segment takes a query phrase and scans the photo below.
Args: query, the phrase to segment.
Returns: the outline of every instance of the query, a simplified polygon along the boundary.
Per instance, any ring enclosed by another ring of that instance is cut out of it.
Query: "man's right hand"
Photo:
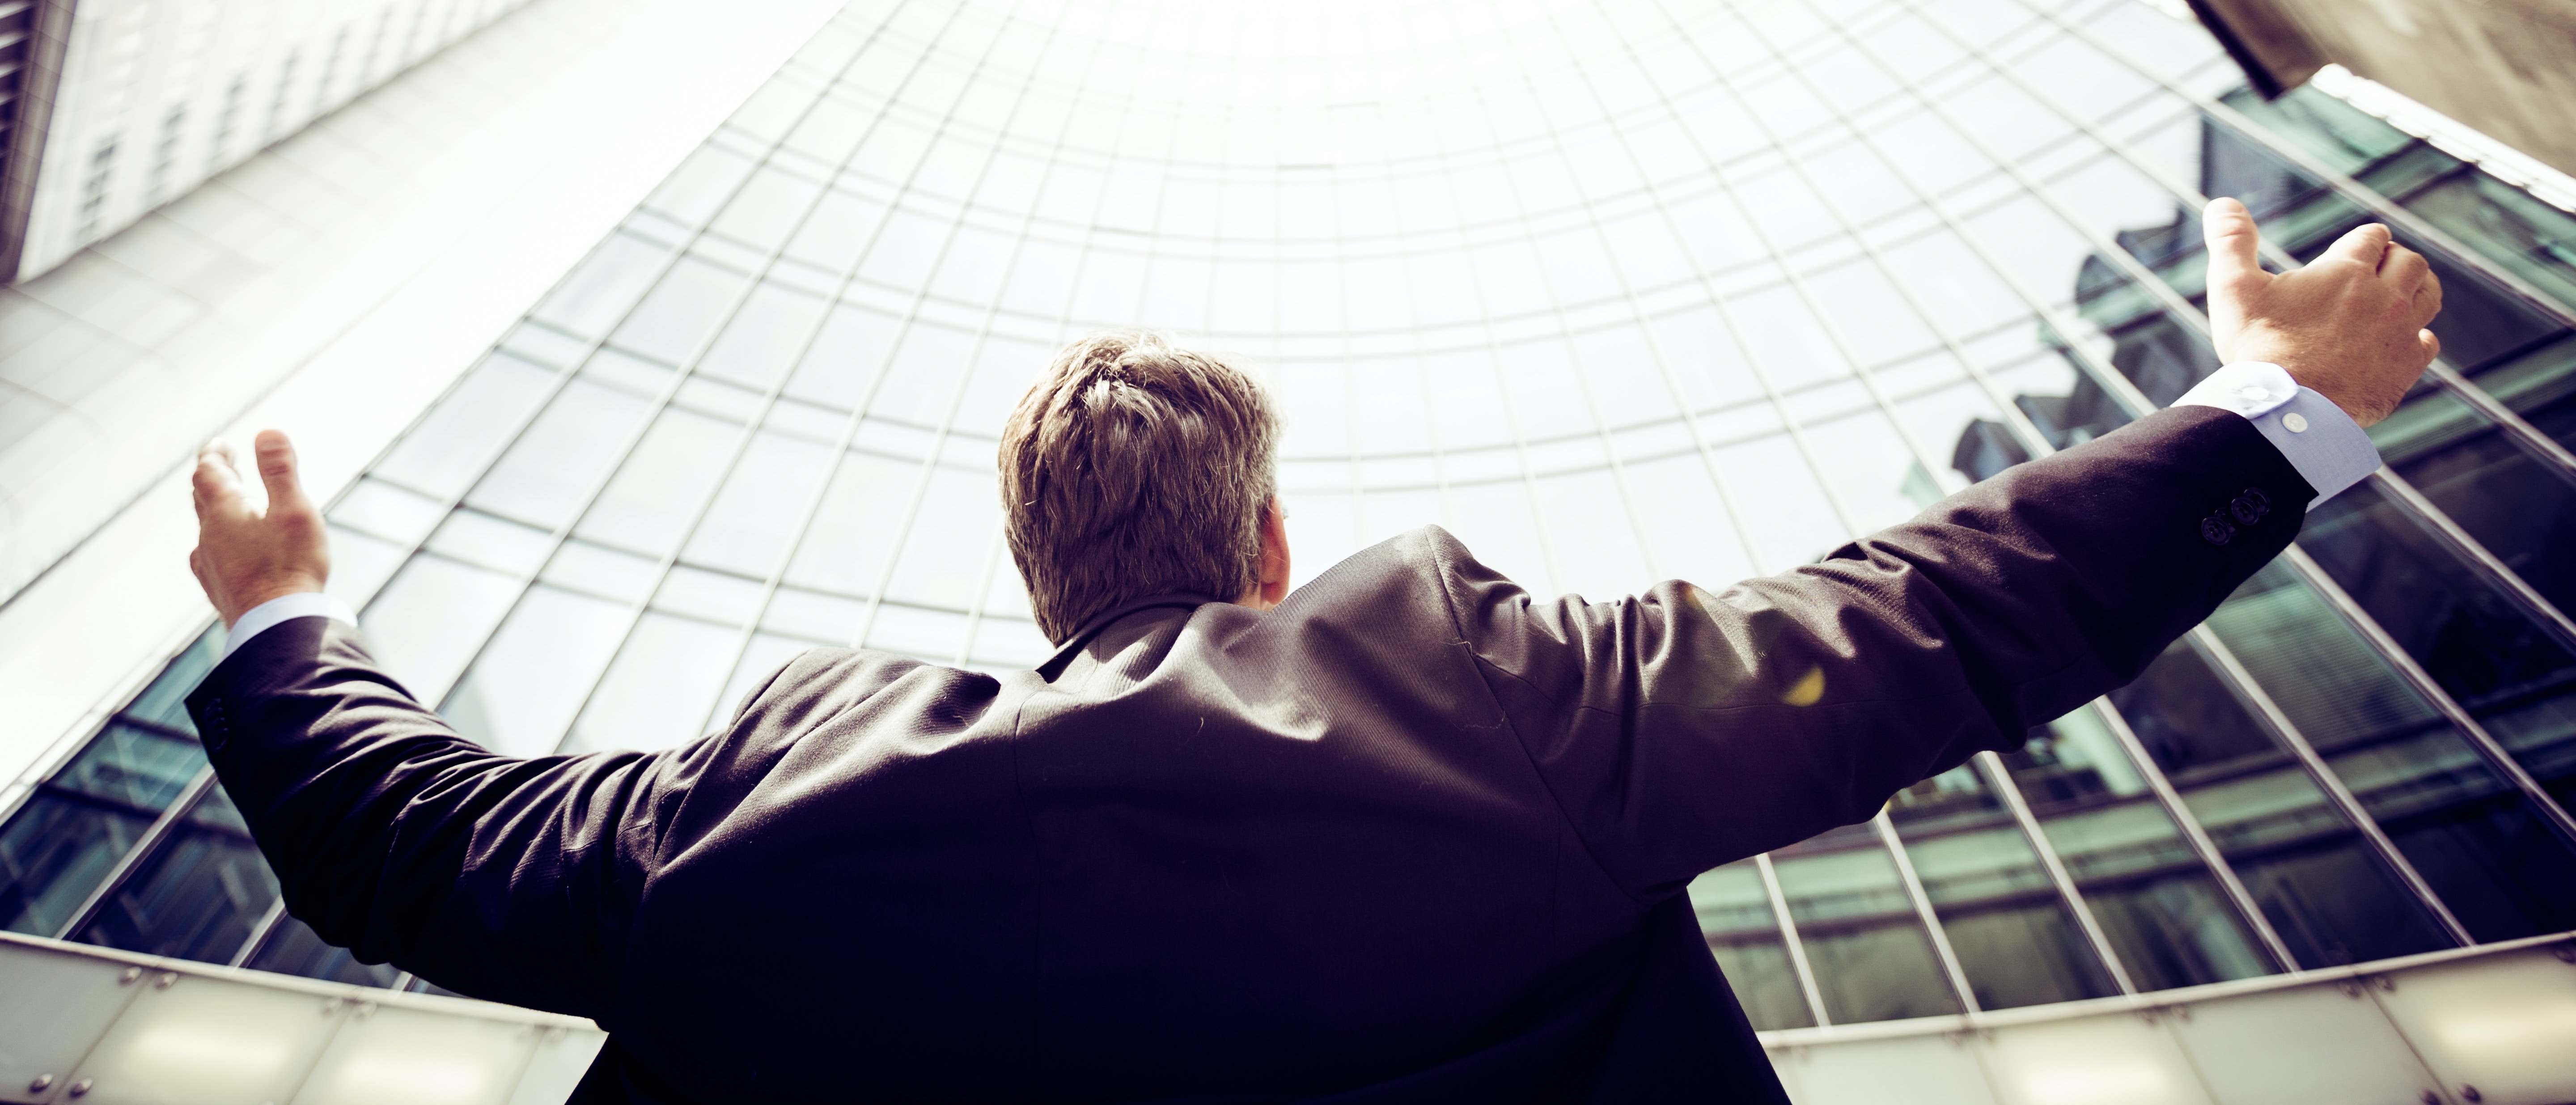
[[[265,511],[254,510],[246,498],[230,447],[216,442],[200,452],[191,485],[200,527],[200,541],[190,554],[189,565],[228,628],[248,611],[272,599],[291,594],[322,591],[329,573],[328,533],[321,516],[302,489],[295,452],[283,432],[272,429],[257,434],[254,455],[269,499]]]
[[[2441,284],[2420,254],[2394,243],[2385,225],[2367,224],[2345,234],[2314,261],[2294,272],[2276,275],[2264,271],[2258,263],[2258,233],[2249,209],[2233,198],[2218,198],[2204,210],[2204,226],[2209,256],[2208,307],[2214,346],[2222,363],[2268,362],[2280,365],[2301,385],[2326,396],[2365,428],[2390,414],[2439,351],[2439,340],[2425,327],[2440,310]]]

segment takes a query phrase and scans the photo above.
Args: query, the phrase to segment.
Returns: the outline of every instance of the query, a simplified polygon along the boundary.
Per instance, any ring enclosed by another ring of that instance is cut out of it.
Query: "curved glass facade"
[[[2389,467],[2314,513],[2301,540],[2128,687],[1896,797],[1876,819],[1707,873],[1691,887],[1710,945],[1760,1029],[1811,1027],[2016,1007],[2206,983],[2576,928],[2576,457],[2576,218],[2321,92],[2262,103],[2199,27],[2132,0],[1722,0],[1718,3],[1229,5],[858,0],[754,96],[332,506],[336,579],[386,665],[472,737],[510,753],[665,747],[693,737],[787,656],[816,645],[862,645],[964,666],[1025,667],[1046,655],[1002,543],[992,460],[1003,413],[1057,344],[1096,327],[1147,324],[1238,357],[1271,379],[1288,423],[1280,470],[1301,579],[1394,532],[1437,523],[1533,591],[1617,596],[1670,576],[1713,585],[1796,566],[2012,464],[2095,437],[2171,400],[2209,369],[2196,210],[2208,194],[2244,197],[2288,266],[2363,220],[2387,220],[2442,273],[2446,358],[2375,435]],[[0,926],[130,948],[392,985],[285,918],[174,703],[209,661],[201,641],[0,829]]]

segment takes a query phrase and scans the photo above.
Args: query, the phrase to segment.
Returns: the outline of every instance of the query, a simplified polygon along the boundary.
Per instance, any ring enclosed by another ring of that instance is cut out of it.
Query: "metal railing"
[[[554,1105],[566,1099],[606,1037],[587,1020],[485,1002],[320,981],[0,932],[0,1102],[40,1105],[75,1102],[292,1102],[315,1105]]]

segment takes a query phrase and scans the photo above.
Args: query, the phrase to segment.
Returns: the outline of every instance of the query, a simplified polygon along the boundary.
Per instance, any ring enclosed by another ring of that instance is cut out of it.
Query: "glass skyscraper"
[[[1286,420],[1280,479],[1301,579],[1393,533],[1435,523],[1534,592],[1616,597],[1673,576],[1713,586],[1798,566],[2011,465],[2089,440],[2170,402],[2211,369],[2197,210],[2212,195],[2245,199],[2284,269],[2366,220],[2427,255],[2446,287],[2442,359],[2374,436],[2388,466],[2311,514],[2300,540],[2127,687],[1895,797],[1877,818],[1706,873],[1690,887],[1713,955],[1780,1053],[1892,1033],[1854,1026],[2116,998],[2543,938],[2576,919],[2576,216],[2321,90],[2264,102],[2198,26],[2138,0],[1600,0],[1596,3],[1160,4],[1135,0],[853,0],[331,503],[334,579],[385,666],[475,740],[513,755],[674,746],[719,725],[746,690],[804,648],[858,645],[971,668],[1027,667],[1048,653],[1002,542],[993,460],[1003,414],[1057,345],[1096,328],[1145,324],[1239,358],[1271,381]],[[285,911],[177,705],[221,644],[216,626],[120,710],[0,827],[0,927],[136,951],[384,986],[430,986],[325,946]]]

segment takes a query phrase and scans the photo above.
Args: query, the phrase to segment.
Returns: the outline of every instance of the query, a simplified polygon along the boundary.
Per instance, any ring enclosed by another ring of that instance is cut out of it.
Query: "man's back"
[[[1437,530],[1419,530],[1353,557],[1269,612],[1195,599],[1141,600],[1094,617],[1047,666],[998,679],[860,652],[808,652],[754,694],[728,731],[671,751],[515,760],[474,749],[378,670],[346,627],[311,616],[280,624],[219,665],[190,701],[216,766],[280,875],[289,908],[327,938],[470,995],[596,1017],[612,1038],[590,1085],[598,1100],[799,1100],[822,1095],[1003,1100],[1620,1100],[1683,1085],[1778,1101],[1780,1090],[1694,927],[1684,887],[1700,871],[1869,816],[1888,795],[2123,683],[2289,541],[2312,487],[2244,418],[2198,407],[2166,412],[2057,458],[2022,466],[1818,564],[1714,593],[1676,581],[1615,602],[1535,601]],[[2235,502],[2249,521],[2232,541],[2206,540],[2208,504]]]
[[[1425,529],[1346,561],[1271,614],[1187,597],[1145,601],[1110,612],[1042,669],[994,678],[861,651],[808,651],[748,699],[730,730],[655,764],[656,823],[618,961],[622,998],[600,1016],[633,1055],[636,1091],[664,1078],[683,1096],[865,1086],[894,1100],[949,1096],[1125,1101],[1209,1095],[1300,1100],[1400,1079],[1406,1097],[1565,1100],[1592,1086],[1618,1037],[1658,1079],[1749,1074],[1767,1090],[1767,1066],[1726,992],[1681,895],[1633,897],[1591,859],[1497,697],[1448,603],[1463,578],[1488,578],[1445,533]]]

